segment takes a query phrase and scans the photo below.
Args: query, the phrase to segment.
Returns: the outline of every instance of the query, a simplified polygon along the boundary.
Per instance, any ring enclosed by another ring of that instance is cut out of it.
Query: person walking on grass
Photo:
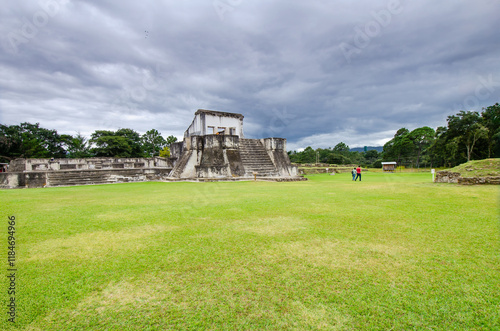
[[[361,182],[361,166],[359,166],[356,168],[356,172],[357,174],[355,180],[356,182],[358,178],[359,178]]]
[[[356,168],[353,168],[352,172],[351,170],[352,177],[352,181],[355,181],[356,173],[357,175]]]

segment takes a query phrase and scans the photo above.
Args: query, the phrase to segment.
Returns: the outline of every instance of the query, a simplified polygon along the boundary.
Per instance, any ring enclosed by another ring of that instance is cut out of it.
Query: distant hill
[[[377,150],[379,153],[383,151],[383,146],[367,146],[367,151],[372,150]],[[364,152],[364,147],[358,147],[354,148],[351,148],[350,151],[357,152]]]

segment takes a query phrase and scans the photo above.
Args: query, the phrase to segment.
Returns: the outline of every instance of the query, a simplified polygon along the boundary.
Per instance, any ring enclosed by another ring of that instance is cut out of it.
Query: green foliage
[[[160,157],[169,158],[171,154],[170,155],[170,150],[169,146],[165,146],[159,153],[159,155]]]
[[[434,139],[435,134],[435,130],[429,127],[425,126],[424,127],[418,128],[409,133],[409,138],[413,143],[414,147],[414,151],[416,151],[416,165],[418,169],[420,163],[420,159],[423,152],[427,151],[427,149],[432,143]]]
[[[350,151],[349,146],[342,142],[340,142],[333,148],[333,152],[337,154],[346,155],[348,155],[349,151]]]
[[[365,163],[368,167],[369,166],[376,167],[372,165],[377,161],[378,157],[379,159],[379,154],[377,150],[368,150],[368,151],[363,153],[364,161],[364,165]],[[381,165],[380,166],[381,168]]]
[[[96,130],[91,136],[90,140],[78,133],[74,136],[68,135],[59,135],[56,130],[42,129],[39,124],[22,123],[18,125],[9,126],[0,124],[0,162],[7,162],[15,158],[83,158],[96,156],[119,157],[139,157],[159,155],[160,150],[165,146],[174,142],[178,139],[171,135],[165,140],[157,130],[153,129],[146,132],[142,137],[132,129],[120,129],[116,131],[102,130]]]
[[[83,158],[92,157],[93,153],[91,152],[90,143],[88,139],[79,133],[75,137],[69,136],[67,141],[68,157],[71,158]]]
[[[132,148],[129,143],[129,142],[125,137],[110,135],[102,135],[91,140],[97,147],[92,150],[96,156],[109,157],[131,157],[137,155],[132,155]]]
[[[309,146],[303,151],[299,152],[294,151],[292,152],[288,152],[291,162],[298,163],[315,163],[318,161],[319,163],[338,164],[351,164],[353,155],[360,154],[357,152],[350,152],[348,147],[345,143],[341,142],[333,148],[323,149],[319,148],[315,150]]]
[[[481,138],[487,137],[487,129],[482,124],[482,120],[478,112],[470,111],[461,111],[456,115],[448,116],[448,129],[449,134],[459,138],[460,143],[465,145],[467,153],[467,161],[470,161],[473,153],[476,142]]]
[[[167,142],[156,129],[148,130],[143,136],[142,134],[141,140],[143,145],[143,149],[148,156],[159,156],[161,151],[167,144]]]
[[[487,130],[486,138],[487,140],[488,153],[488,157],[500,157],[500,104],[496,103],[495,105],[484,108],[482,113],[483,123]]]
[[[374,168],[382,168],[382,159],[377,159],[376,161],[372,163],[371,167]]]
[[[148,156],[148,157],[160,155],[160,151],[171,141],[177,138],[170,136],[166,141],[156,129],[151,129],[141,136],[138,133],[131,129],[120,129],[115,132],[114,131],[98,130],[93,133],[90,141],[96,146],[93,150],[96,156],[119,157],[141,157]]]
[[[412,142],[409,130],[405,128],[400,128],[396,133],[393,138],[384,145],[383,153],[385,161],[395,161],[400,165],[402,159],[410,156],[413,151],[413,142]]]
[[[173,143],[177,142],[177,138],[175,136],[171,135],[167,137],[166,141],[166,145],[169,146]]]
[[[39,124],[22,123],[19,125],[14,125],[8,126],[0,124],[0,157],[4,160],[9,160],[15,158],[51,158],[49,157],[61,158],[66,157],[67,152],[65,148],[69,137],[65,135],[61,136],[56,132],[58,131],[41,128]]]

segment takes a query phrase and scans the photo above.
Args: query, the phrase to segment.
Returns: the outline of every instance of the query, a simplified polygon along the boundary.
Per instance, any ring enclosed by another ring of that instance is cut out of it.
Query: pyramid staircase
[[[192,152],[193,151],[187,151],[183,153],[180,159],[172,170],[170,174],[169,173],[169,177],[172,177],[179,178],[191,156]]]
[[[261,141],[257,139],[245,139],[241,138],[239,141],[239,147],[241,159],[244,168],[246,176],[253,176],[254,173],[257,173],[257,176],[279,176],[279,173],[274,165],[265,148]]]

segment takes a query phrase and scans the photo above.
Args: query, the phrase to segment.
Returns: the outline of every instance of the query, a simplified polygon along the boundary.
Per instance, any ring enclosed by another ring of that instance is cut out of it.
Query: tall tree
[[[315,163],[316,161],[316,153],[314,149],[310,146],[308,146],[300,153],[300,157],[298,162],[303,163]]]
[[[485,138],[487,135],[487,129],[482,124],[481,118],[478,112],[472,111],[461,111],[456,115],[448,116],[448,126],[450,134],[455,137],[460,137],[460,141],[465,145],[467,154],[467,161],[470,161],[473,153],[476,142],[481,138]]]
[[[76,136],[73,137],[71,136],[68,137],[67,145],[68,155],[69,158],[81,158],[92,157],[93,155],[91,152],[90,143],[88,139],[80,133],[78,132]]]
[[[166,142],[167,146],[171,147],[170,146],[171,144],[177,142],[177,138],[175,136],[171,135],[167,137]]]
[[[488,159],[494,155],[500,157],[498,154],[494,153],[495,149],[498,151],[500,150],[500,104],[496,102],[496,104],[483,109],[482,116],[484,125],[488,131],[486,136],[488,149]]]
[[[410,138],[410,134],[409,130],[405,128],[400,128],[396,133],[393,138],[385,144],[383,150],[384,160],[395,161],[400,165],[402,158],[410,155],[413,149],[413,143]]]
[[[116,136],[124,137],[127,141],[131,148],[131,157],[141,157],[145,156],[142,145],[140,134],[133,130],[128,128],[123,128],[116,131]]]
[[[141,136],[142,146],[143,144],[143,149],[147,154],[149,156],[159,156],[160,152],[167,144],[167,142],[156,129],[151,129]]]
[[[67,136],[62,136],[58,134],[56,130],[51,130],[40,127],[39,123],[33,124],[25,122],[18,125],[14,125],[8,126],[4,125],[0,125],[0,135],[1,139],[0,154],[5,159],[9,159],[21,157],[26,158],[65,158],[67,153],[65,146],[67,140]]]
[[[435,135],[435,130],[429,127],[425,126],[424,127],[418,128],[410,132],[409,137],[414,144],[417,156],[416,161],[416,165],[419,169],[420,162],[420,158],[423,150],[430,146]]]
[[[119,129],[118,131],[98,130],[92,134],[90,142],[96,145],[96,147],[92,149],[96,156],[119,157],[143,157],[144,155],[141,144],[140,135],[131,129]]]
[[[350,150],[349,146],[342,142],[340,142],[333,148],[333,152],[339,154],[346,156],[347,156]]]

